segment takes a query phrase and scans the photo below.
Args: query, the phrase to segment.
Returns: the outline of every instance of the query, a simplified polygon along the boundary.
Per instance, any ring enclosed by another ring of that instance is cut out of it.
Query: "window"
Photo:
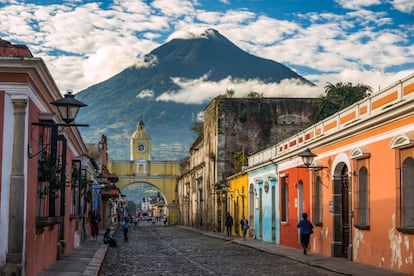
[[[402,164],[401,176],[402,184],[401,182],[402,187],[402,191],[401,196],[402,200],[401,204],[402,212],[402,228],[411,228],[414,232],[414,159],[411,157],[407,157]]]
[[[312,205],[313,203],[312,210],[313,212],[312,219],[315,226],[322,226],[322,183],[321,176],[317,175],[313,184],[313,200]]]
[[[355,169],[353,173],[354,177],[353,181],[354,197],[354,209],[355,227],[361,229],[370,230],[369,218],[370,220],[369,207],[369,191],[370,193],[369,184],[369,169],[370,153],[368,149],[363,147],[352,149],[350,154],[350,158],[354,160],[353,167],[354,165]]]
[[[281,217],[281,221],[284,222],[288,222],[288,184],[286,181],[286,177],[282,177],[281,180],[281,187],[282,191],[281,194],[282,198],[281,205],[281,213],[282,211]]]
[[[36,157],[38,162],[37,168],[38,168],[37,202],[36,233],[41,234],[44,230],[45,226],[53,227],[56,224],[63,222],[64,206],[64,201],[61,200],[65,186],[66,178],[66,139],[61,135],[57,135],[57,125],[52,125],[50,126],[45,126],[40,130],[38,146],[39,152],[31,156],[31,158]]]
[[[397,174],[399,174],[399,178],[397,178],[396,189],[397,211],[396,222],[398,231],[409,234],[414,234],[414,146],[414,135],[410,134],[400,134],[393,138],[391,142],[390,147],[396,150],[396,166]]]
[[[359,168],[358,176],[358,180],[356,194],[357,205],[356,208],[357,214],[356,219],[357,219],[356,223],[356,227],[364,229],[369,229],[369,196],[368,173],[368,169],[364,166]]]

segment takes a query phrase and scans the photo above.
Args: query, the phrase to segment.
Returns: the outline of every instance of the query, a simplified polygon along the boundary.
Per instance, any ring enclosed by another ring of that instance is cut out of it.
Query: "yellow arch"
[[[108,169],[114,174],[118,176],[119,180],[115,185],[121,190],[128,185],[139,182],[151,184],[158,189],[164,195],[168,209],[170,223],[178,223],[177,188],[177,182],[180,172],[179,161],[152,161],[140,159],[142,160],[128,161],[112,161],[108,162]]]

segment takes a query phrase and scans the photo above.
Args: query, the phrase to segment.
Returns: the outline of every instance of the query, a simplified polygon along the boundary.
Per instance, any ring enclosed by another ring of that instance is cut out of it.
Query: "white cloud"
[[[404,70],[397,73],[386,73],[379,71],[365,71],[349,69],[346,69],[340,72],[320,75],[311,75],[305,76],[309,79],[317,78],[319,81],[319,86],[323,88],[327,82],[333,83],[342,82],[350,82],[354,84],[362,84],[369,85],[373,90],[375,92],[385,88],[414,73],[414,69],[412,70]]]
[[[146,98],[153,98],[154,96],[154,91],[152,90],[146,89],[141,91],[137,94],[136,98],[141,98],[139,99]]]
[[[334,0],[343,7],[349,9],[359,9],[362,7],[366,7],[374,5],[378,5],[381,4],[381,0]]]
[[[143,59],[139,59],[169,39],[190,33],[194,36],[201,34],[208,28],[216,29],[242,49],[258,56],[278,61],[292,68],[306,68],[298,74],[306,75],[302,72],[319,72],[305,77],[312,76],[311,80],[322,82],[327,77],[349,77],[354,73],[357,78],[360,73],[369,80],[377,78],[377,82],[387,79],[396,66],[411,64],[414,59],[414,49],[408,42],[412,39],[413,27],[408,25],[403,28],[394,28],[393,20],[386,11],[376,12],[367,9],[371,6],[380,4],[380,0],[336,0],[338,4],[352,10],[347,13],[336,14],[327,12],[300,14],[300,10],[289,21],[256,14],[246,9],[219,11],[212,12],[201,9],[198,1],[182,0],[115,0],[107,10],[98,2],[86,4],[65,2],[64,4],[45,6],[21,3],[21,1],[9,1],[0,11],[0,35],[2,39],[27,44],[34,55],[44,59],[55,80],[63,91],[69,88],[78,91],[112,76],[134,63],[141,66]],[[407,13],[413,13],[414,2],[410,0],[390,0],[395,9]],[[192,86],[211,88],[211,95],[224,92],[225,88],[207,83],[198,82]],[[188,85],[183,83],[183,92]],[[222,0],[223,3],[230,4],[230,1]],[[222,85],[231,85],[224,81]],[[256,83],[254,87],[261,87]]]
[[[135,64],[136,67],[138,68],[142,67],[146,68],[154,66],[158,63],[158,58],[157,56],[148,54],[138,60]]]
[[[159,9],[161,13],[167,16],[174,17],[178,17],[190,14],[194,14],[195,10],[193,1],[183,0],[154,0],[151,5],[155,8]]]
[[[414,12],[414,1],[410,0],[393,0],[391,2],[394,8],[404,13],[413,14]]]
[[[323,92],[319,87],[304,85],[292,80],[285,80],[278,84],[276,83],[271,83],[267,84],[259,80],[243,80],[233,79],[229,77],[218,82],[206,81],[207,77],[206,75],[198,79],[187,80],[178,78],[172,78],[173,82],[180,87],[180,90],[166,92],[159,96],[156,100],[161,101],[170,101],[188,104],[197,104],[206,103],[217,96],[225,94],[226,90],[231,89],[235,91],[235,97],[244,97],[250,92],[254,91],[259,93],[263,93],[263,97],[318,97]]]

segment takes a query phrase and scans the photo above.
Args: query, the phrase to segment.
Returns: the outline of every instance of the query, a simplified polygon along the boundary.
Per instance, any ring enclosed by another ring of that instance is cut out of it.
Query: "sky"
[[[140,64],[143,56],[159,46],[177,37],[185,38],[197,35],[210,28],[217,30],[243,50],[260,57],[280,62],[317,85],[314,89],[323,93],[326,83],[347,82],[370,85],[375,92],[414,73],[414,0],[204,0],[117,0],[113,1],[73,0],[62,1],[46,0],[19,1],[13,0],[0,0],[0,38],[14,43],[27,45],[34,55],[43,59],[62,93],[69,89],[76,93],[94,84],[104,81],[130,66]],[[294,89],[300,91],[300,87],[291,87],[287,83],[266,85],[256,81],[240,82],[230,79],[215,83],[206,82],[204,77],[190,82],[178,83],[182,88],[182,96],[165,94],[161,100],[184,101],[189,98],[185,91],[211,91],[210,96],[221,94],[228,89],[241,90],[264,92],[264,96],[275,96],[274,91],[287,95]],[[196,101],[207,101],[205,97]]]

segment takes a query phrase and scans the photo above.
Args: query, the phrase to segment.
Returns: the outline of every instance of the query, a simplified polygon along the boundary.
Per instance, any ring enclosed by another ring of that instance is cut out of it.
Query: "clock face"
[[[140,144],[137,146],[137,150],[140,152],[144,152],[145,150],[145,146],[142,144]]]

